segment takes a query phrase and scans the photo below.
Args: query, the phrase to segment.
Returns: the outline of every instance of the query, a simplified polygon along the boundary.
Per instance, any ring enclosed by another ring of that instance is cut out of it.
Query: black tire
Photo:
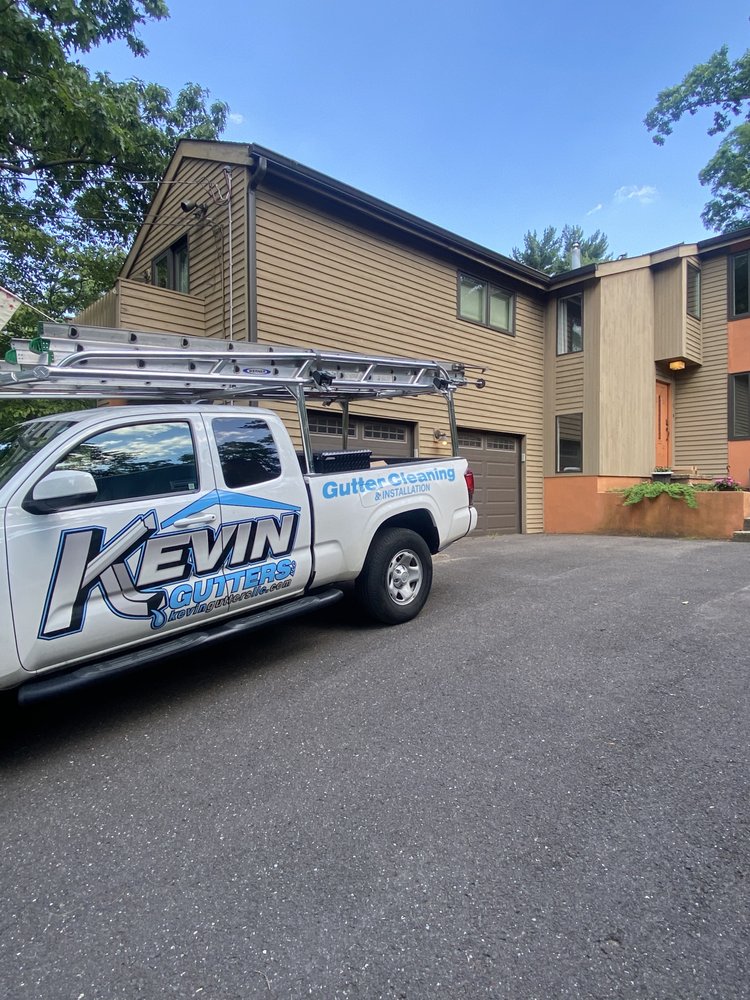
[[[386,528],[379,532],[373,540],[362,571],[356,582],[355,593],[360,606],[368,616],[382,623],[391,625],[403,623],[416,617],[424,606],[431,588],[432,578],[432,560],[430,550],[422,537],[413,531],[401,528]]]

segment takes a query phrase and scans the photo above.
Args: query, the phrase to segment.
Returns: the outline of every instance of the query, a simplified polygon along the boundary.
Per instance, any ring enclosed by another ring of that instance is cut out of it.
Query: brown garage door
[[[358,416],[350,416],[348,450],[367,449],[371,451],[373,459],[384,458],[413,458],[414,438],[413,426],[409,423]],[[341,446],[342,415],[334,411],[324,411],[310,410],[308,416],[313,451],[339,450]]]
[[[521,532],[520,469],[521,441],[518,437],[484,431],[459,429],[459,453],[466,458],[475,477],[475,505],[478,511],[477,531],[504,534]]]

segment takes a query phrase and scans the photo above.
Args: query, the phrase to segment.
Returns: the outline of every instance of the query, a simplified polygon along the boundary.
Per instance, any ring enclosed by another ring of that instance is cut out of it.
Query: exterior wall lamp
[[[676,359],[669,362],[669,370],[675,371],[684,370],[686,366],[686,362],[681,359]]]
[[[448,433],[444,430],[438,429],[434,429],[433,434],[434,440],[438,443],[442,445],[447,445],[449,441],[449,437]]]
[[[208,206],[203,203],[198,203],[190,201],[182,201],[179,206],[184,213],[190,213],[199,221],[205,217],[208,211]]]

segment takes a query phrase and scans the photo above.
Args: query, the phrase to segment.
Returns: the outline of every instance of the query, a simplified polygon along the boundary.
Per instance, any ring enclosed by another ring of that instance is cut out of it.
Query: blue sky
[[[736,0],[653,0],[510,3],[506,0],[466,0],[461,4],[424,0],[382,0],[377,5],[348,0],[274,0],[273,4],[244,0],[172,0],[170,19],[147,24],[141,33],[151,52],[137,60],[120,43],[94,51],[85,61],[91,68],[107,70],[117,80],[135,76],[165,85],[175,93],[187,82],[197,82],[231,106],[225,140],[256,142],[501,253],[510,254],[527,230],[578,223],[587,235],[599,228],[608,236],[612,254],[634,254],[708,237],[699,216],[709,194],[696,177],[716,148],[717,139],[706,136],[710,115],[684,119],[664,147],[656,147],[642,122],[660,90],[679,82],[687,71],[726,42],[734,58],[750,46],[750,5]]]

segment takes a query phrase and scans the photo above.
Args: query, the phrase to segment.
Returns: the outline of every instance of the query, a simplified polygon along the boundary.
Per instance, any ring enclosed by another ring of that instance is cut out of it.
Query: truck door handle
[[[216,519],[216,515],[212,513],[206,513],[208,514],[197,515],[178,520],[173,523],[173,527],[180,528],[189,528],[189,527],[213,523]]]

